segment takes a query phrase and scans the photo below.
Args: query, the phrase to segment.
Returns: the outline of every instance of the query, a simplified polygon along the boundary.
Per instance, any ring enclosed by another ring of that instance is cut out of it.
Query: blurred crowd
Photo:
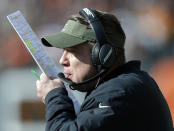
[[[6,70],[13,68],[18,68],[30,66],[35,65],[33,60],[14,30],[13,29],[6,18],[7,15],[17,10],[21,11],[39,37],[41,37],[48,34],[52,34],[61,30],[65,23],[67,18],[72,14],[77,13],[83,8],[86,7],[94,8],[100,10],[109,12],[114,14],[118,17],[125,32],[127,36],[125,50],[126,48],[126,53],[127,61],[134,59],[142,60],[142,68],[150,73],[154,77],[168,102],[170,108],[174,119],[174,7],[174,0],[1,0],[0,9],[0,73]],[[50,51],[47,49],[51,57],[56,61],[58,57],[54,57],[57,51]]]

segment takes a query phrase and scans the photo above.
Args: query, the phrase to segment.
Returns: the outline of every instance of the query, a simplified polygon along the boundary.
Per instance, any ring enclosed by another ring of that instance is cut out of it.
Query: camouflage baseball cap
[[[95,43],[96,42],[96,38],[92,28],[89,28],[89,26],[85,24],[81,24],[80,22],[73,20],[69,19],[71,20],[68,20],[63,29],[59,32],[55,34],[46,36],[40,39],[45,46],[61,48],[66,48],[74,46],[88,41],[91,42]],[[124,48],[125,38],[125,34],[119,22],[115,16],[111,14],[105,12],[97,11],[95,9],[96,14],[100,20],[102,24],[107,38],[109,43],[114,47]],[[83,17],[81,16],[79,15],[79,17]]]
[[[70,47],[83,43],[87,41],[95,42],[95,35],[91,28],[88,28],[87,25],[79,24],[81,23],[72,20],[68,20],[63,29],[58,33],[53,35],[45,36],[45,37],[41,39],[43,44],[47,46],[51,46],[59,48],[65,48]]]

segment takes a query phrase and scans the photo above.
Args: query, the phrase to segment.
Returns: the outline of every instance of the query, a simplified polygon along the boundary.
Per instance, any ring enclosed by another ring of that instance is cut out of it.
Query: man
[[[125,131],[129,130],[134,131],[172,131],[172,120],[168,106],[157,85],[153,79],[145,72],[140,70],[140,62],[138,61],[125,62],[124,51],[125,35],[116,17],[110,14],[85,8],[79,13],[82,15],[72,15],[60,33],[42,38],[43,45],[59,48],[63,48],[64,50],[63,54],[60,60],[60,64],[64,67],[64,71],[65,77],[59,74],[59,78],[49,79],[43,73],[40,77],[41,81],[37,81],[37,91],[38,95],[46,105],[46,130],[49,131],[106,131]],[[69,83],[71,89],[87,92],[87,95],[80,109],[80,111],[76,116],[72,102],[68,95],[63,82]]]

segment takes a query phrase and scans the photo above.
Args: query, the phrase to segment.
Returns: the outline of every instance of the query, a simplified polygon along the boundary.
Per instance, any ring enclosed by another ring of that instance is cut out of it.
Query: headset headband
[[[86,18],[89,23],[91,26],[93,31],[94,31],[96,38],[96,40],[100,45],[101,46],[107,43],[108,43],[108,41],[104,32],[103,26],[102,25],[100,21],[97,17],[93,10],[89,8],[85,8],[83,9],[78,13],[81,15]]]

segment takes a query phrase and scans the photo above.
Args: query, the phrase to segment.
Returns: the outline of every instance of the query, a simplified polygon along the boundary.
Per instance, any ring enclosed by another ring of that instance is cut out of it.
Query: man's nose
[[[63,66],[68,66],[69,64],[68,56],[66,55],[68,55],[66,50],[65,50],[62,55],[59,61],[59,63]]]

